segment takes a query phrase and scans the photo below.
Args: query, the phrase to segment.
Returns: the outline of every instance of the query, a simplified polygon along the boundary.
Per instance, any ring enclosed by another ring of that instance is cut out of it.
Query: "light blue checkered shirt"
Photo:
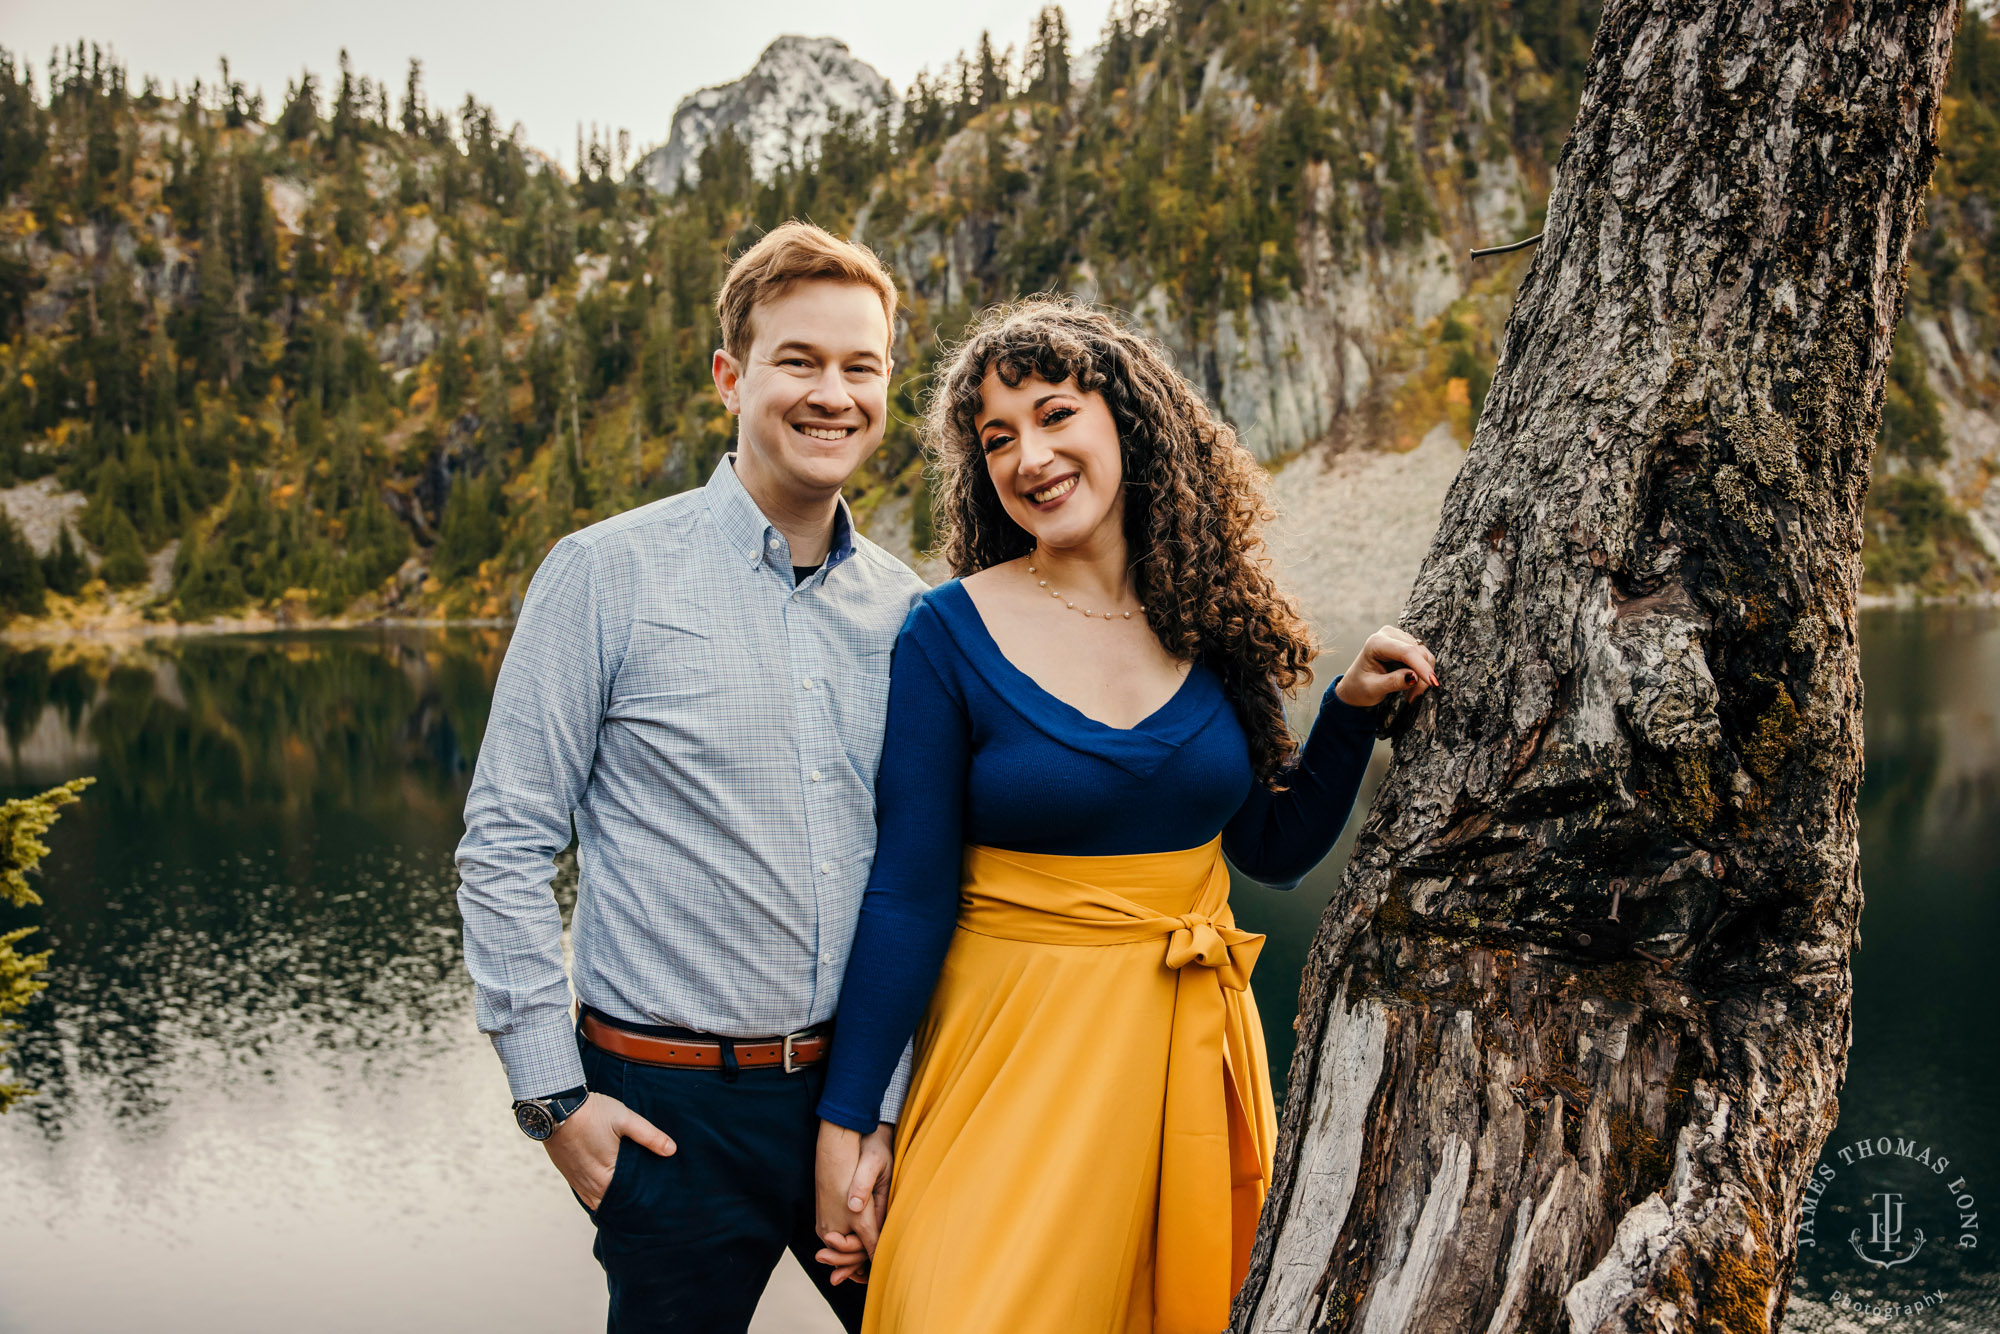
[[[609,1016],[744,1038],[784,1034],[832,1018],[874,853],[874,795],[894,639],[924,583],[902,563],[855,532],[844,501],[826,565],[795,589],[789,546],[738,481],[729,456],[704,487],[643,506],[561,539],[535,574],[500,672],[457,851],[466,962],[475,984],[477,1026],[492,1036],[516,1098],[544,1096],[585,1083],[572,1029],[552,859],[577,833],[580,879],[571,928],[575,995]],[[881,1113],[893,1120],[907,1083],[908,1053]]]

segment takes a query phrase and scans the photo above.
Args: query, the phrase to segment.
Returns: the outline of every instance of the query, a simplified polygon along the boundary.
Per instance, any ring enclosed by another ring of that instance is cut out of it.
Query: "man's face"
[[[739,418],[739,472],[749,469],[759,481],[802,499],[835,492],[880,444],[886,423],[889,331],[880,296],[865,286],[825,280],[807,280],[756,306],[751,314],[752,342],[741,363],[724,351],[715,352],[712,370],[724,405]]]

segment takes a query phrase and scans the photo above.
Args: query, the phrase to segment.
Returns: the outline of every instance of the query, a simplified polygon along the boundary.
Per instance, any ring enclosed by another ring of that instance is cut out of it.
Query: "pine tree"
[[[406,135],[415,137],[422,131],[424,120],[421,80],[421,61],[413,57],[409,61],[404,98],[401,111],[401,128]]]
[[[58,820],[60,807],[74,802],[95,779],[84,776],[31,797],[0,802],[0,896],[18,909],[42,903],[27,880],[50,850],[39,838]],[[0,1033],[12,1026],[5,1017],[23,1009],[46,984],[35,976],[46,968],[49,952],[21,955],[15,947],[38,928],[31,926],[0,933]],[[0,1082],[0,1114],[33,1091],[9,1080]]]
[[[439,541],[431,560],[436,577],[448,582],[475,574],[480,564],[498,552],[504,539],[505,501],[497,473],[489,469],[481,478],[458,477],[452,487],[441,523]]]
[[[334,232],[343,245],[358,247],[366,241],[369,223],[369,196],[357,146],[353,138],[338,138],[335,147],[336,172]]]
[[[27,182],[47,150],[46,118],[34,94],[32,68],[23,65],[17,76],[13,55],[0,51],[0,199],[5,197]]]
[[[336,145],[353,140],[358,136],[361,122],[361,105],[364,94],[362,86],[355,81],[348,52],[342,47],[338,56],[339,82],[332,116],[331,133]]]
[[[0,622],[15,615],[33,616],[42,614],[46,609],[44,595],[45,582],[42,567],[32,548],[16,528],[5,509],[0,507]]]
[[[310,138],[318,129],[317,78],[309,71],[303,71],[297,85],[288,81],[286,101],[280,116],[277,128],[282,138],[288,143]]]
[[[237,280],[226,237],[220,225],[220,208],[212,205],[209,214],[210,221],[197,264],[194,330],[197,355],[203,377],[219,382],[226,389],[240,378],[239,322],[237,312]]]
[[[1050,5],[1039,11],[1035,18],[1023,70],[1028,96],[1060,105],[1067,104],[1070,90],[1067,22],[1059,5]]]
[[[138,530],[123,509],[113,509],[110,516],[101,550],[103,561],[98,572],[108,585],[115,587],[129,586],[145,582],[149,575],[149,568]]]
[[[976,110],[984,111],[1001,103],[1007,96],[1007,82],[1005,65],[994,53],[989,32],[982,30],[977,55]]]
[[[191,528],[184,535],[176,558],[173,579],[176,618],[182,620],[198,620],[237,609],[248,599],[238,568],[196,530]]]
[[[65,522],[59,525],[57,545],[42,559],[43,580],[50,590],[65,596],[75,596],[89,579],[90,573],[88,565],[73,541],[69,525]]]
[[[153,426],[173,429],[178,423],[178,363],[172,343],[168,336],[166,310],[154,311],[144,374],[148,391],[148,419]]]

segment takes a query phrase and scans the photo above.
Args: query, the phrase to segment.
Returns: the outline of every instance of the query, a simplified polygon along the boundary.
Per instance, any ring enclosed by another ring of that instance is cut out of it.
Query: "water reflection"
[[[526,1314],[559,1324],[602,1303],[584,1220],[540,1156],[507,1122],[505,1082],[473,1025],[460,959],[451,853],[504,639],[491,634],[175,641],[102,653],[0,650],[5,795],[34,791],[81,772],[100,780],[52,832],[39,909],[0,912],[0,928],[33,923],[54,953],[47,991],[11,1040],[16,1077],[40,1092],[0,1121],[0,1200],[0,1244],[10,1281],[0,1292],[0,1330],[512,1327]],[[499,1294],[484,1279],[494,1265],[532,1266],[547,1276],[532,1294]],[[117,1253],[114,1276],[92,1260]]]
[[[35,1006],[15,1047],[19,1075],[44,1095],[20,1109],[55,1134],[76,1107],[80,1082],[130,1120],[161,1111],[185,1083],[268,1074],[266,1054],[278,1042],[345,1054],[365,1077],[372,1062],[423,1063],[437,1043],[457,1040],[458,943],[449,861],[471,755],[483,728],[500,642],[473,638],[429,644],[400,639],[190,643],[65,660],[45,649],[0,658],[13,795],[83,771],[99,777],[87,800],[66,813],[47,866],[42,945],[55,948],[48,1003]]]
[[[495,633],[172,641],[104,653],[0,650],[0,792],[16,796],[85,772],[100,780],[54,831],[40,909],[0,909],[0,929],[34,923],[55,952],[48,993],[25,1013],[13,1046],[18,1078],[42,1091],[0,1124],[0,1247],[10,1279],[0,1290],[0,1334],[8,1330],[461,1328],[588,1325],[603,1301],[583,1218],[539,1155],[507,1122],[501,1071],[474,1027],[460,956],[451,854],[504,640]],[[1950,1150],[1998,1204],[2000,1151],[1986,961],[2000,933],[2000,613],[1873,614],[1863,621],[1869,767],[1862,797],[1865,909],[1851,1066],[1840,1133],[1924,1134]],[[1288,1062],[1299,966],[1349,843],[1292,895],[1239,887],[1243,924],[1270,936],[1256,979],[1276,1073]],[[1929,1272],[1959,1286],[1960,1300],[1910,1328],[2000,1328],[1989,1266]],[[1788,1328],[1859,1328],[1817,1300],[1840,1275],[1806,1255]],[[495,1286],[492,1273],[517,1268],[534,1279]]]
[[[190,822],[195,830],[257,811],[378,813],[411,799],[432,814],[451,811],[484,727],[503,638],[490,632],[418,639],[406,636],[164,641],[112,651],[0,650],[0,690],[13,785],[33,784],[85,769],[99,775],[98,793],[149,817]]]

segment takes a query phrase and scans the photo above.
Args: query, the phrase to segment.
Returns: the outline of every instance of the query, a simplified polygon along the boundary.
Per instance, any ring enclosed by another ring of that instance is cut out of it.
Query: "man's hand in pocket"
[[[630,1138],[649,1151],[664,1157],[676,1153],[676,1145],[666,1134],[616,1099],[593,1091],[579,1108],[559,1126],[544,1146],[552,1162],[587,1208],[594,1212],[601,1204],[613,1176],[621,1139]]]

